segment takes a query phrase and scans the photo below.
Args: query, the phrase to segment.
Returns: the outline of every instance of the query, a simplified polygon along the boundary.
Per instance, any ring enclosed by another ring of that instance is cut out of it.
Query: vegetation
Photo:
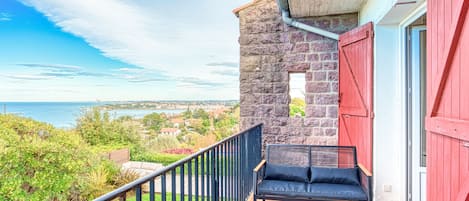
[[[51,125],[34,121],[35,120],[9,115],[0,115],[0,177],[2,180],[0,183],[0,200],[79,200],[88,198],[88,193],[85,187],[89,185],[91,181],[85,178],[90,166],[95,166],[97,163],[90,150],[83,141],[80,136],[73,132],[66,132],[52,127]]]
[[[143,124],[149,128],[157,132],[160,132],[161,128],[166,127],[164,126],[168,125],[168,120],[165,114],[153,113],[145,116],[144,116],[143,120]]]
[[[293,98],[291,101],[290,106],[290,116],[294,117],[295,116],[299,116],[304,117],[305,115],[305,106],[306,108],[305,100],[300,98]]]
[[[110,120],[109,113],[107,112],[101,112],[98,108],[94,108],[91,110],[85,111],[82,116],[78,119],[76,131],[82,136],[85,141],[91,145],[105,145],[114,144],[122,145],[135,144],[139,144],[140,138],[135,129],[122,123],[123,119],[114,120]]]
[[[56,129],[52,125],[13,115],[0,115],[0,179],[0,200],[90,200],[138,178],[139,175],[131,171],[122,171],[114,162],[102,157],[104,153],[123,148],[129,148],[131,153],[131,160],[153,162],[169,165],[187,156],[187,154],[167,154],[171,153],[187,153],[191,150],[195,151],[209,145],[238,131],[239,113],[239,105],[225,111],[216,113],[202,110],[186,111],[180,116],[170,116],[155,113],[147,115],[142,119],[134,119],[128,116],[111,119],[108,113],[95,108],[84,112],[77,120],[77,128],[69,130]],[[165,127],[177,127],[182,131],[176,136],[162,135],[158,132]],[[171,123],[171,118],[180,118],[184,121],[183,125],[176,126]]]

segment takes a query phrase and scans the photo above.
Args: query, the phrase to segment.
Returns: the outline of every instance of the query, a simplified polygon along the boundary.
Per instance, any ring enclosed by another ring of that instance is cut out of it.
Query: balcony
[[[252,169],[261,161],[262,143],[262,124],[258,124],[246,130],[231,136],[217,143],[168,166],[151,174],[134,181],[123,186],[96,199],[96,201],[119,200],[124,201],[130,199],[134,199],[140,201],[144,198],[152,201],[159,200],[164,201],[169,200],[174,201],[178,200],[203,201],[234,200],[245,200],[250,196],[253,184],[253,174]]]

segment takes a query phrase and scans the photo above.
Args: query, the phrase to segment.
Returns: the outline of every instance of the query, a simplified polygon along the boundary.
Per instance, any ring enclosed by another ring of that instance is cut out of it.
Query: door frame
[[[427,30],[425,25],[420,25],[416,26],[408,26],[407,29],[407,63],[407,81],[406,85],[408,90],[407,97],[407,111],[406,115],[408,120],[407,125],[407,175],[408,173],[407,180],[408,196],[408,200],[422,200],[422,197],[426,198],[426,195],[421,194],[421,187],[427,185],[421,183],[422,179],[420,178],[421,172],[425,172],[426,176],[426,167],[421,167],[421,156],[416,156],[420,154],[422,143],[421,145],[422,128],[426,136],[424,124],[421,123],[425,121],[425,114],[422,115],[422,106],[418,107],[420,104],[422,99],[426,100],[426,96],[422,96],[422,89],[426,94],[426,84],[422,87],[422,80],[426,80],[426,69],[420,69],[420,57],[415,58],[414,53],[421,54],[420,50],[413,49],[416,44],[413,37],[423,30]],[[415,40],[421,40],[419,35]],[[418,119],[416,115],[421,115]],[[416,123],[414,120],[420,121]],[[420,187],[419,190],[415,187]],[[419,192],[414,192],[415,190]]]
[[[408,65],[408,53],[407,49],[408,39],[407,35],[408,33],[407,28],[415,21],[419,18],[427,13],[427,6],[426,2],[417,8],[402,21],[399,25],[399,29],[400,35],[399,39],[400,53],[401,78],[402,78],[401,82],[403,87],[402,92],[403,102],[405,103],[401,109],[404,115],[402,119],[405,128],[403,132],[404,136],[405,143],[404,150],[405,155],[404,158],[405,162],[405,166],[403,171],[405,175],[405,196],[406,200],[412,200],[411,197],[412,180],[410,178],[412,174],[409,169],[411,157],[410,159],[409,154],[409,148],[410,144],[409,137],[409,133],[411,136],[412,125],[409,124],[410,118],[407,114],[408,109],[412,107],[409,104],[409,97],[408,88],[409,90],[408,81],[409,73],[407,69]]]

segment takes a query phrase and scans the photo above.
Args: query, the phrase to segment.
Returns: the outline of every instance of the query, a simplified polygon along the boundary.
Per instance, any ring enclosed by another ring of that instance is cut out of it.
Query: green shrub
[[[77,132],[82,136],[85,141],[91,145],[119,145],[140,144],[140,137],[137,132],[137,130],[130,125],[125,125],[119,120],[110,120],[108,112],[103,112],[96,108],[91,109],[84,112],[82,116],[78,119],[77,124]]]
[[[135,155],[131,157],[131,160],[134,161],[142,161],[149,162],[160,163],[166,166],[177,161],[182,159],[188,155],[169,154],[159,153],[155,154],[151,153],[143,153],[141,154]]]
[[[165,114],[154,113],[150,113],[152,114],[145,115],[143,119],[143,121],[144,125],[148,127],[148,128],[157,132],[160,132],[161,128],[162,128],[168,125],[168,120]]]
[[[158,136],[148,142],[148,149],[153,152],[161,152],[167,150],[176,148],[180,146],[180,144],[178,140],[175,137],[171,136]]]
[[[299,116],[304,117],[305,115],[305,100],[300,98],[293,98],[289,106],[290,108],[290,116]]]
[[[140,176],[137,172],[130,170],[122,170],[112,178],[113,182],[114,185],[118,187],[122,186],[140,178]]]
[[[76,181],[81,177],[86,174],[87,168],[91,162],[88,158],[93,158],[92,153],[88,150],[86,145],[76,133],[55,129],[51,125],[12,115],[0,115],[0,200],[67,200],[71,193],[71,189],[80,189],[79,185]]]

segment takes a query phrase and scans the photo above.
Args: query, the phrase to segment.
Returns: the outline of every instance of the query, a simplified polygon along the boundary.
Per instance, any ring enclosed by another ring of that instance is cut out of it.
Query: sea
[[[89,109],[95,106],[101,106],[99,105],[110,104],[107,102],[0,102],[0,111],[3,115],[4,112],[17,115],[31,118],[38,121],[49,123],[59,128],[72,128],[76,126],[76,121],[86,109]],[[109,110],[110,118],[117,118],[121,116],[131,116],[135,118],[141,118],[147,114],[156,113],[177,114],[182,112],[185,110],[149,110],[141,109],[137,110],[131,109],[119,109],[117,110]]]

